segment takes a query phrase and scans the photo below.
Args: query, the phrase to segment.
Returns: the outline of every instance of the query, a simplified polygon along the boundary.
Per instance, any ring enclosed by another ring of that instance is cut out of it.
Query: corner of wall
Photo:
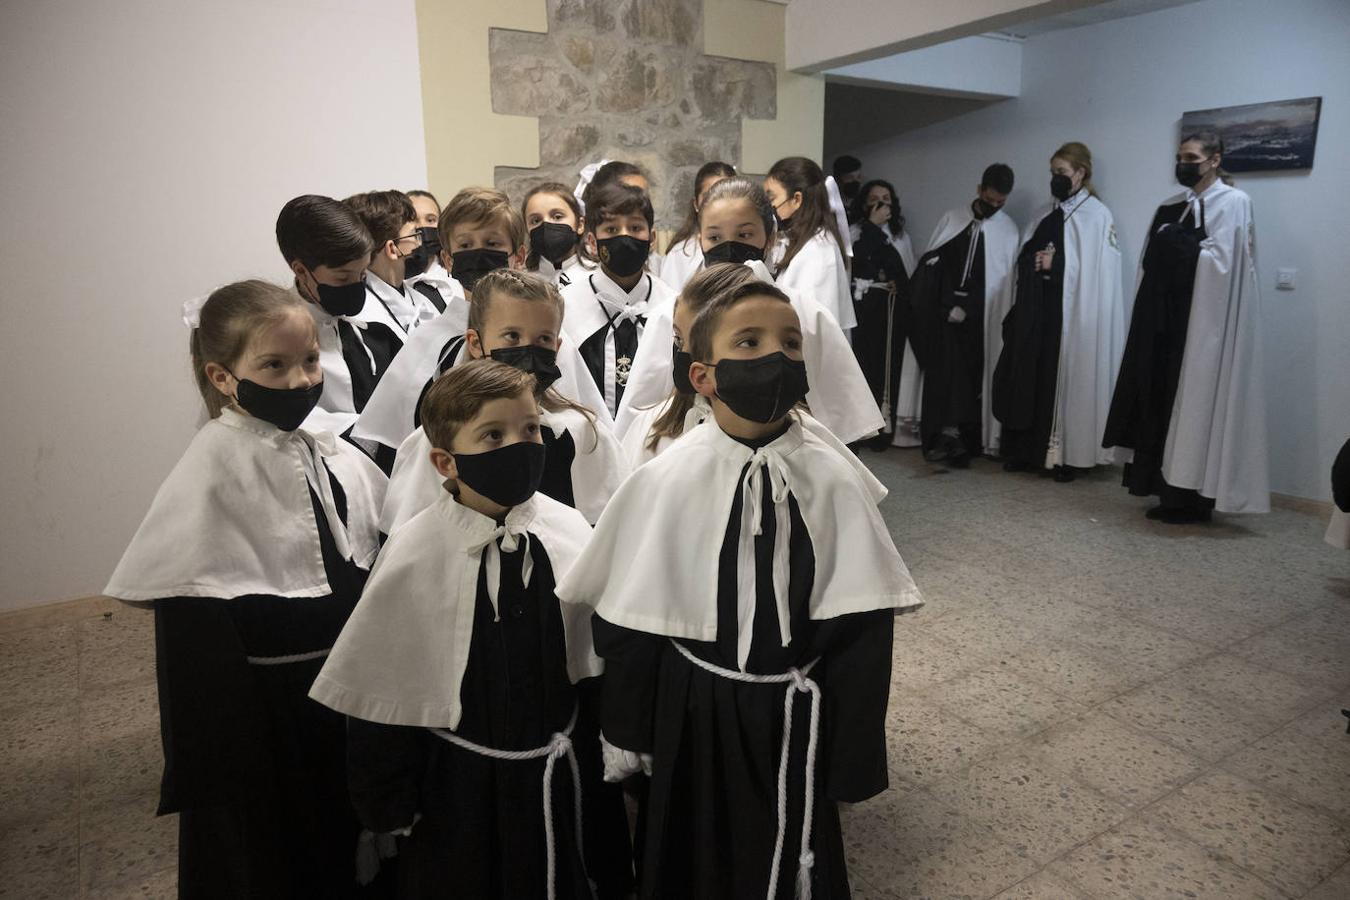
[[[429,188],[442,197],[469,185],[493,185],[496,166],[538,167],[539,131],[537,118],[502,115],[492,111],[489,53],[489,28],[541,32],[548,31],[545,0],[497,0],[490,4],[417,0],[416,11]]]
[[[777,160],[786,156],[799,155],[822,160],[824,133],[825,80],[821,76],[799,74],[786,69],[786,9],[784,5],[766,0],[704,0],[704,53],[774,63],[777,75],[777,117],[772,120],[742,120],[742,170],[762,174]]]

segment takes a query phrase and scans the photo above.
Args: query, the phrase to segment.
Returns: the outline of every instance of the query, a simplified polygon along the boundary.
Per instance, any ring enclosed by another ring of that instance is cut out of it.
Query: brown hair
[[[1185,134],[1179,143],[1183,144],[1193,141],[1199,143],[1207,156],[1218,155],[1222,156],[1225,150],[1223,139],[1218,133],[1213,131],[1202,130]],[[1231,175],[1220,166],[1218,170],[1218,178],[1226,184],[1232,186],[1234,181]]]
[[[420,421],[432,447],[448,452],[458,431],[478,414],[486,403],[496,399],[513,398],[527,393],[533,395],[535,384],[533,376],[511,366],[489,359],[467,361],[454,367],[434,381],[422,399],[419,407]]]
[[[842,255],[847,258],[846,243],[839,231],[834,213],[831,209],[824,173],[814,161],[804,157],[790,157],[777,161],[767,175],[782,185],[789,200],[797,191],[802,194],[801,206],[783,229],[789,243],[777,271],[784,272],[797,254],[816,233],[823,231],[834,239]]]
[[[347,198],[343,201],[363,222],[375,242],[372,257],[382,249],[388,241],[397,241],[402,225],[418,220],[416,210],[407,194],[396,190],[386,190],[357,194]]]
[[[717,328],[726,312],[741,301],[754,296],[767,296],[790,304],[790,298],[775,286],[757,279],[753,279],[717,294],[700,310],[692,326],[687,348],[693,360],[706,363],[711,360],[713,353],[713,342]]]
[[[1069,163],[1073,169],[1081,169],[1085,172],[1081,187],[1086,188],[1091,196],[1098,197],[1099,195],[1092,183],[1092,156],[1089,148],[1081,142],[1073,141],[1065,143],[1051,155],[1051,161],[1057,158],[1062,159]]]
[[[278,215],[275,230],[278,246],[287,264],[299,260],[310,272],[321,266],[338,267],[357,259],[369,259],[373,249],[373,241],[363,222],[350,207],[334,199],[318,195],[302,195],[287,202]]]
[[[533,273],[509,269],[496,269],[482,276],[476,285],[470,300],[467,327],[477,333],[481,342],[483,329],[495,298],[502,295],[523,301],[548,303],[556,312],[559,325],[559,339],[562,339],[561,327],[565,310],[565,305],[560,293],[552,283]],[[542,391],[535,390],[541,406],[550,412],[571,409],[583,414],[591,424],[595,439],[598,443],[595,413],[580,404],[562,396],[551,386]]]
[[[535,186],[525,196],[520,207],[521,220],[528,236],[527,209],[531,200],[539,194],[549,194],[557,196],[573,213],[579,223],[583,222],[584,218],[580,204],[573,192],[564,185],[557,182],[545,182]],[[537,248],[530,246],[526,260],[526,268],[531,271],[535,271],[539,268],[540,258]]]
[[[511,242],[513,252],[524,245],[526,237],[523,217],[511,204],[507,194],[494,188],[470,187],[459,191],[449,202],[441,213],[437,227],[442,247],[445,252],[451,252],[451,237],[455,227],[462,224],[483,225],[499,224],[504,227]]]
[[[694,275],[679,294],[676,304],[688,307],[697,317],[708,304],[719,295],[750,283],[762,284],[752,270],[747,266],[731,263],[721,263],[704,268]],[[677,390],[672,391],[665,411],[653,422],[645,443],[649,450],[655,451],[661,439],[667,437],[674,438],[682,434],[686,415],[696,402],[694,395],[684,394]]]
[[[693,182],[693,195],[683,223],[670,240],[670,249],[674,248],[684,241],[696,235],[699,229],[699,200],[706,191],[704,183],[713,178],[732,178],[738,174],[731,164],[719,161],[710,161],[698,169]]]
[[[251,338],[260,331],[275,326],[297,311],[312,323],[303,300],[293,292],[263,280],[247,280],[226,285],[213,291],[200,309],[199,322],[190,335],[190,354],[196,382],[210,417],[215,419],[231,401],[211,383],[204,369],[209,362],[232,369],[244,353]]]
[[[644,217],[650,229],[654,222],[654,210],[648,193],[640,188],[617,181],[611,181],[598,188],[593,185],[585,193],[584,205],[586,213],[585,220],[585,232],[594,235],[605,219],[619,216],[640,215]],[[582,243],[581,248],[582,258],[594,264],[598,264],[598,258]]]

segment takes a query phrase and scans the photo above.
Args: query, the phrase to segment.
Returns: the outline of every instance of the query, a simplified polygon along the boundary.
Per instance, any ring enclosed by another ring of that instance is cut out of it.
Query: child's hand
[[[603,777],[606,782],[615,783],[621,782],[628,777],[641,772],[650,775],[652,770],[652,758],[650,754],[641,754],[619,748],[611,744],[601,734],[601,744],[604,773]]]

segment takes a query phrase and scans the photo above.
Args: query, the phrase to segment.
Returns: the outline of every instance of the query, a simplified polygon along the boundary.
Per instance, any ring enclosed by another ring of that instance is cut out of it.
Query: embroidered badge
[[[1119,249],[1117,236],[1114,224],[1109,227],[1108,238],[1108,242],[1113,249]]]
[[[615,374],[617,384],[625,387],[630,373],[632,360],[626,356],[617,356],[615,362]]]

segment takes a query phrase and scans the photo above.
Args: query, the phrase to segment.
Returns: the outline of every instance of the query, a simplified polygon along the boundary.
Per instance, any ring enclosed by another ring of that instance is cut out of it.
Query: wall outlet
[[[1276,289],[1291,291],[1295,289],[1296,283],[1297,269],[1291,268],[1279,268],[1276,273]]]

